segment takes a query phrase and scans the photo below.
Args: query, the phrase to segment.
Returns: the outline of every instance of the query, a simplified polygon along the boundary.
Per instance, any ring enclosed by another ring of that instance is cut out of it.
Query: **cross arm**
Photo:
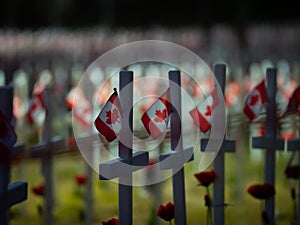
[[[106,162],[99,165],[99,169],[100,173],[99,178],[101,180],[108,180],[113,179],[117,177],[119,177],[123,175],[126,175],[142,168],[148,165],[149,157],[149,156],[148,152],[137,152],[133,154],[132,158],[128,159],[124,159],[120,158],[111,160]]]
[[[52,149],[54,149],[56,153],[57,152],[65,150],[67,147],[65,140],[60,137],[55,137],[51,139],[50,143],[43,142],[39,144],[35,145],[31,148],[31,155],[34,157],[40,157],[45,156],[45,153],[49,153]]]
[[[294,139],[287,141],[287,150],[290,151],[299,151],[300,149],[300,138],[295,138],[297,139]]]
[[[235,152],[235,141],[233,140],[223,140],[222,144],[220,148],[221,151],[226,152]],[[212,152],[217,151],[217,149],[215,150],[210,150],[212,149],[207,150],[206,148],[209,142],[213,145],[217,144],[221,141],[220,140],[210,139],[201,139],[201,151],[203,152],[207,151]]]
[[[194,158],[193,151],[193,147],[190,147],[182,151],[174,151],[170,153],[164,154],[159,157],[160,164],[160,168],[165,170],[170,169],[179,168],[183,166],[185,162],[189,162],[193,160]]]
[[[282,150],[284,149],[284,140],[279,138],[267,137],[253,137],[252,140],[252,146],[253,148],[257,148],[266,149],[266,148]]]
[[[8,206],[11,207],[11,206],[24,201],[27,199],[27,194],[28,184],[25,182],[15,182],[11,184],[9,184],[8,189]]]

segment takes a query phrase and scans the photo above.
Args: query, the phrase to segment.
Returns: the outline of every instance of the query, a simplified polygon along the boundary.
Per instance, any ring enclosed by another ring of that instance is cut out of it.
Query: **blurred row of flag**
[[[161,136],[167,129],[169,118],[172,112],[172,108],[170,102],[169,89],[168,89],[148,107],[144,110],[141,119],[146,131],[154,138]],[[116,88],[106,102],[101,97],[103,106],[101,111],[95,120],[95,127],[109,142],[114,140],[120,132],[122,125],[122,111]],[[68,108],[73,111],[73,119],[84,127],[89,127],[94,119],[92,105],[83,92],[78,86],[74,86],[67,95],[65,101]],[[208,131],[211,127],[213,111],[218,103],[217,91],[214,88],[210,95],[193,109],[189,113],[193,121],[199,128],[204,133]],[[245,114],[251,121],[258,117],[264,109],[267,102],[267,96],[266,92],[265,81],[263,80],[251,90],[246,99],[244,105],[243,110]],[[46,106],[43,98],[45,89],[45,85],[37,83],[34,88],[32,96],[30,100],[27,115],[28,122],[31,124],[42,124],[45,118]],[[282,115],[278,117],[280,119],[298,111],[298,107],[300,103],[300,87],[297,87],[291,96],[288,104]],[[230,99],[227,95],[226,102]],[[233,98],[239,98],[238,94]]]
[[[169,117],[172,112],[169,93],[169,88],[165,93],[156,100],[144,113],[141,118],[143,124],[148,133],[155,139],[164,133],[168,125]],[[122,113],[120,101],[116,89],[110,97],[95,120],[95,125],[98,131],[109,141],[113,141],[120,132],[122,123]],[[202,132],[206,132],[211,128],[212,120],[212,113],[218,103],[218,96],[217,91],[215,88],[210,94],[207,99],[203,101],[197,106],[189,112],[194,122]],[[251,121],[258,117],[263,110],[267,102],[267,96],[265,84],[264,80],[253,88],[247,97],[243,109],[244,113],[249,119]],[[285,110],[279,118],[283,118],[291,114],[299,112],[300,98],[300,86],[293,93]]]

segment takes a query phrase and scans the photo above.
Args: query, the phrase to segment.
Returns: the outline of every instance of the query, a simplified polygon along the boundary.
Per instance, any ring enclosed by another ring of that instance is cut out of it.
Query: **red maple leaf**
[[[207,105],[206,108],[205,116],[211,116],[211,106]]]
[[[254,105],[258,102],[259,98],[259,96],[257,95],[255,95],[251,97],[250,101],[250,105]]]
[[[119,119],[118,110],[119,109],[114,108],[116,109],[106,111],[106,116],[107,118],[106,123],[109,124],[116,124],[114,123],[119,122],[118,117]]]
[[[166,119],[167,115],[167,111],[165,108],[162,112],[161,110],[156,110],[155,114],[156,116],[157,117],[153,120],[156,122],[162,122]]]

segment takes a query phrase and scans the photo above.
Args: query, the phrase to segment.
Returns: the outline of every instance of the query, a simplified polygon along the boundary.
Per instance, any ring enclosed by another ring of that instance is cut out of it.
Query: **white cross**
[[[224,196],[224,189],[225,167],[224,165],[225,161],[224,157],[226,152],[235,152],[235,141],[231,140],[222,140],[222,144],[218,153],[213,162],[213,168],[216,175],[216,178],[214,182],[213,189],[213,218],[214,224],[223,225],[224,223],[224,208],[226,205],[224,201],[225,197]],[[214,68],[214,73],[221,89],[224,96],[225,91],[226,69],[225,64],[216,64]],[[213,149],[206,149],[207,145],[208,145],[208,141],[212,142],[216,141],[219,142],[219,140],[207,139],[201,139],[201,151],[206,151],[213,152],[217,150]],[[221,119],[226,119],[224,118],[218,118]]]
[[[282,151],[284,148],[284,140],[277,138],[277,129],[276,106],[276,76],[277,71],[273,68],[269,68],[266,73],[267,77],[267,97],[266,120],[265,124],[266,132],[264,137],[256,137],[252,138],[252,148],[264,148],[266,152],[265,157],[265,167],[264,182],[275,186],[275,169],[276,159],[275,154],[277,149]],[[274,225],[275,223],[275,216],[274,212],[275,208],[275,202],[274,197],[270,197],[265,200],[265,210],[268,216],[269,224]]]
[[[148,164],[148,152],[138,152],[133,155],[132,146],[132,125],[133,117],[132,113],[133,99],[133,88],[124,88],[128,85],[133,85],[133,71],[121,71],[119,75],[120,86],[119,91],[120,101],[122,109],[122,114],[123,118],[128,118],[128,120],[124,119],[122,121],[122,128],[119,134],[121,140],[126,139],[127,143],[131,143],[131,147],[125,145],[119,140],[119,158],[100,164],[99,169],[100,179],[111,179],[119,177],[119,225],[132,225],[132,184],[132,173],[139,169],[145,168]],[[124,182],[127,184],[126,186]]]

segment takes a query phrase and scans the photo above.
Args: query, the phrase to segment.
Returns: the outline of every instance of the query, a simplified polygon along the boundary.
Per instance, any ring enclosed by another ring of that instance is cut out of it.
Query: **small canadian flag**
[[[73,118],[84,127],[89,127],[91,124],[92,114],[92,110],[91,105],[89,101],[86,97],[84,93],[81,88],[77,87],[73,87],[70,91],[66,97],[66,104],[69,109],[73,110]]]
[[[212,112],[213,110],[216,106],[218,102],[217,93],[216,89],[214,89],[211,94],[207,97],[207,99],[203,101],[196,107],[189,112],[195,124],[199,127],[201,131],[205,133],[206,132],[211,128]]]
[[[261,83],[254,87],[254,88],[248,95],[246,99],[244,108],[243,109],[244,113],[247,115],[250,120],[251,121],[257,117],[260,114],[264,107],[266,102],[267,102],[267,97],[265,85],[263,80]]]
[[[116,138],[120,131],[122,126],[121,127],[122,121],[122,114],[120,102],[116,88],[114,88],[114,92],[109,98],[103,107],[101,111],[95,120],[94,124],[99,132],[110,142],[114,140]]]
[[[2,112],[0,110],[0,143],[6,147],[6,148],[10,149],[13,147],[16,142],[17,138],[14,130],[12,126],[8,120],[7,122],[7,120]]]
[[[171,114],[171,105],[169,99],[169,88],[165,93],[154,102],[146,111],[142,116],[141,120],[148,133],[154,138],[157,138],[164,133],[167,128],[168,123],[170,114]]]
[[[293,93],[285,110],[281,117],[282,118],[294,113],[299,113],[300,99],[300,87],[297,87]]]
[[[46,110],[45,109],[45,104],[43,99],[44,89],[42,90],[33,92],[33,95],[29,103],[29,110],[28,108],[27,116],[28,120],[31,125],[36,124],[40,125],[44,122]]]

